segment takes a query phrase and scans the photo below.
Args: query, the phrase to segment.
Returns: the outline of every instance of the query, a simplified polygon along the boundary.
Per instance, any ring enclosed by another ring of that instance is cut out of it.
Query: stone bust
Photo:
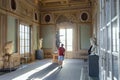
[[[90,41],[92,48],[91,49],[91,53],[94,54],[96,53],[97,45],[96,39],[97,38],[93,37],[89,39],[91,40]]]

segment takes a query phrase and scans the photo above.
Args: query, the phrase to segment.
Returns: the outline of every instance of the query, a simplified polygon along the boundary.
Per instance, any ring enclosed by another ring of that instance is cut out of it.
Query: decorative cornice
[[[44,9],[39,11],[42,12],[47,12],[50,11],[48,12],[53,11],[58,11],[56,12],[61,11],[74,11],[84,9],[89,9],[91,7],[83,7],[79,8],[77,7],[75,8],[68,8],[70,9],[66,8],[54,9]]]

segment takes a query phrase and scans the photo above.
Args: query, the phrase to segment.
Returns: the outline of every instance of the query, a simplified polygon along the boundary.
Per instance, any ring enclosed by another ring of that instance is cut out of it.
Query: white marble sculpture
[[[43,40],[43,38],[40,38],[39,41],[39,47],[38,47],[41,51]]]
[[[89,39],[91,40],[90,41],[92,48],[91,49],[91,53],[94,54],[96,53],[97,45],[96,39],[97,38],[93,37]]]

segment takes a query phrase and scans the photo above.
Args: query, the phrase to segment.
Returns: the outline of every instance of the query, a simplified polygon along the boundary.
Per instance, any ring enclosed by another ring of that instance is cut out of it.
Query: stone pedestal
[[[52,61],[54,63],[58,63],[58,54],[57,53],[53,53],[52,56],[53,56]]]
[[[37,50],[36,53],[36,59],[40,60],[44,58],[43,54],[43,50]]]

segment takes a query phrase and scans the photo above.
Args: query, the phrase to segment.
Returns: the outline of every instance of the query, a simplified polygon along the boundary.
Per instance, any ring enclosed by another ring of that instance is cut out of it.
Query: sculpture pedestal
[[[53,56],[52,61],[54,63],[58,63],[58,54],[57,53],[53,53],[52,56]]]
[[[36,59],[40,60],[43,59],[43,50],[37,50],[36,53]]]
[[[97,55],[89,55],[88,61],[89,63],[89,76],[92,77],[99,77],[99,56]]]

